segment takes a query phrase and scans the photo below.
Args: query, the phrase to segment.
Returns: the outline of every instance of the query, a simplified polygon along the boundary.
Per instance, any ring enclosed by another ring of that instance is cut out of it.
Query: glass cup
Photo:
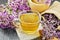
[[[51,0],[47,1],[49,0],[28,0],[28,2],[30,6],[30,8],[34,11],[42,12],[48,9],[51,3]]]
[[[15,23],[13,24],[17,25],[18,28],[21,28],[24,33],[31,34],[35,33],[38,29],[40,24],[40,20],[41,16],[40,16],[39,12],[34,12],[30,11],[26,13],[21,13],[19,14],[19,18],[13,22]]]

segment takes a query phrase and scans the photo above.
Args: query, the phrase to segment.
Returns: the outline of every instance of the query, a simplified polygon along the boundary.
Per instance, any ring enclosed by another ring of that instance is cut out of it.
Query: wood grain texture
[[[15,30],[10,29],[8,30],[9,29],[4,30],[0,29],[0,40],[19,40],[19,39]]]

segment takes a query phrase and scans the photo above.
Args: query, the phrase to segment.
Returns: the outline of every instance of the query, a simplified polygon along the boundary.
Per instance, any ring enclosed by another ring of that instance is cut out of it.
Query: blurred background
[[[8,2],[8,0],[0,0],[0,4],[4,4]]]
[[[8,0],[0,0],[0,4],[4,4],[8,2]],[[60,1],[60,0],[57,0],[58,1]],[[55,0],[52,0],[54,1],[55,1]]]

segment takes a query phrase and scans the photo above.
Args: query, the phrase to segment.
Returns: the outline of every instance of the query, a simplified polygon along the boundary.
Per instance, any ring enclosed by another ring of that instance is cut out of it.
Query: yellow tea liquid
[[[21,23],[21,27],[24,32],[28,34],[31,34],[37,30],[39,25],[38,20],[39,22],[39,16],[35,13],[25,13],[27,14],[22,14],[20,17]]]
[[[31,10],[35,11],[42,12],[48,9],[49,7],[50,6],[44,3],[46,1],[44,0],[28,0]]]

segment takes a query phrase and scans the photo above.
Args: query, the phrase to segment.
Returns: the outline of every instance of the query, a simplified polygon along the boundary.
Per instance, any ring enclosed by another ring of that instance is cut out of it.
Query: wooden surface
[[[8,30],[9,29],[4,30],[0,29],[0,40],[19,40],[19,39],[15,30],[10,29]]]

